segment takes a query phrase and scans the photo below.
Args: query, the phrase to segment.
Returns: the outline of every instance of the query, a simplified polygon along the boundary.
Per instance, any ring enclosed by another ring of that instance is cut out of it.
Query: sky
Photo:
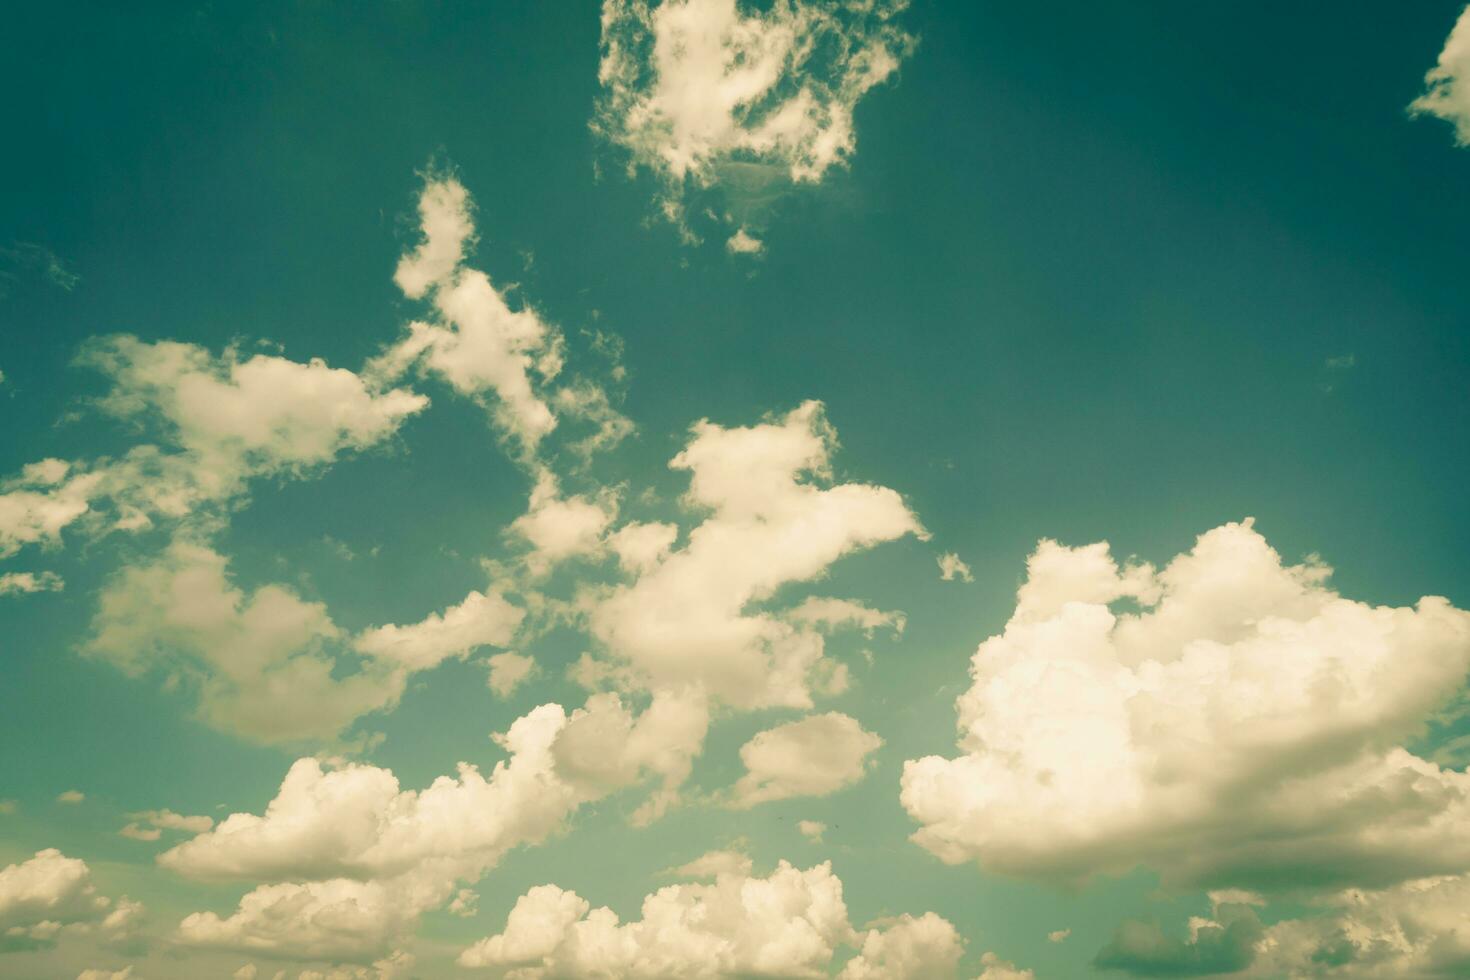
[[[10,12],[0,48],[7,139],[0,174],[0,976],[32,980],[838,977],[842,980],[1064,980],[1095,977],[1450,977],[1470,975],[1470,507],[1470,10],[1459,0],[1398,4],[1008,4],[915,0],[333,1],[251,4],[50,4]]]

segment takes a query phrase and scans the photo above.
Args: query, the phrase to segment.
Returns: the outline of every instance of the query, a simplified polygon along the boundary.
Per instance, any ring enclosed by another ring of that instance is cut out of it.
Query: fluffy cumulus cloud
[[[0,485],[0,558],[27,544],[57,544],[64,528],[86,517],[96,528],[133,530],[189,516],[202,506],[236,499],[252,477],[305,473],[319,468],[345,453],[362,450],[388,439],[408,417],[424,409],[428,399],[401,389],[378,390],[359,375],[318,360],[302,363],[266,353],[246,356],[233,347],[217,357],[197,345],[165,341],[149,343],[127,334],[96,339],[86,346],[79,360],[100,370],[112,382],[109,392],[96,403],[103,411],[150,431],[160,442],[136,445],[121,457],[89,461],[41,460]]]
[[[230,581],[224,557],[206,545],[180,537],[153,560],[123,568],[104,589],[84,652],[110,662],[132,676],[159,671],[192,687],[197,692],[198,716],[209,725],[258,741],[285,743],[333,737],[358,716],[396,703],[410,672],[431,668],[449,657],[461,657],[477,646],[508,642],[520,622],[521,612],[496,593],[471,592],[462,603],[410,626],[389,625],[366,631],[354,639],[345,636],[320,603],[306,601],[286,586],[264,585],[248,593]]]
[[[1329,569],[1318,562],[1287,566],[1249,521],[1213,529],[1164,568],[1116,564],[1105,543],[1073,549],[1043,540],[1031,560],[1006,630],[981,644],[971,664],[972,686],[958,701],[961,754],[910,761],[904,771],[901,801],[920,826],[914,840],[948,862],[975,861],[998,872],[1075,881],[1145,865],[1174,883],[1269,888],[1376,886],[1470,867],[1470,777],[1415,756],[1401,747],[1463,682],[1470,663],[1470,615],[1433,596],[1407,608],[1378,607],[1344,598],[1328,586]]]
[[[936,914],[929,912],[917,917],[907,914],[875,924],[862,934],[860,954],[847,962],[837,980],[923,980],[955,976],[959,961],[964,951],[964,943],[952,924]]]
[[[583,379],[550,393],[545,387],[562,372],[565,344],[561,333],[527,304],[513,304],[485,273],[463,264],[475,236],[472,200],[463,185],[451,176],[427,179],[418,202],[422,240],[415,250],[401,259],[394,280],[408,298],[427,302],[432,316],[409,324],[405,335],[371,362],[367,373],[386,382],[416,367],[445,381],[458,393],[477,399],[487,407],[498,429],[519,445],[524,458],[532,458],[541,442],[559,423],[553,404],[565,414],[587,420],[594,430],[573,448],[584,455],[615,444],[633,429],[612,406],[604,389]]]
[[[719,184],[731,196],[769,196],[773,182],[818,182],[829,169],[846,161],[855,150],[854,109],[865,93],[891,76],[914,44],[895,19],[908,0],[780,0],[760,7],[735,0],[603,0],[600,80],[603,89],[594,120],[594,129],[630,154],[630,169],[646,168],[665,184],[664,212],[681,221],[685,191]],[[761,243],[742,225],[727,244],[731,252],[758,253]]]
[[[994,953],[986,952],[981,957],[981,972],[976,980],[1036,980],[1036,976],[1033,970],[1029,969],[1019,968],[1013,963],[1003,960]]]
[[[189,877],[265,882],[246,894],[232,914],[194,913],[179,924],[178,939],[185,944],[277,956],[365,963],[389,953],[415,926],[423,911],[466,900],[459,883],[478,879],[511,848],[538,843],[559,831],[576,807],[604,792],[603,787],[559,770],[556,744],[568,721],[558,705],[543,705],[517,720],[499,740],[511,755],[487,777],[474,767],[462,764],[456,777],[442,777],[422,791],[402,790],[391,771],[364,764],[329,769],[313,758],[296,762],[264,814],[234,813],[210,831],[178,845],[158,857],[162,866]]]
[[[882,744],[882,738],[864,730],[854,718],[836,712],[812,716],[758,733],[740,749],[740,757],[747,770],[731,791],[730,805],[742,809],[766,802],[801,796],[826,796],[861,780],[866,771],[868,756]]]
[[[823,635],[837,629],[902,629],[902,614],[873,610],[853,601],[816,597],[793,604],[769,601],[778,588],[820,577],[841,556],[923,530],[898,494],[886,488],[853,483],[830,486],[830,455],[837,442],[819,403],[809,402],[787,414],[749,427],[726,428],[703,420],[671,466],[692,473],[685,504],[705,515],[678,548],[679,529],[673,524],[632,522],[603,536],[601,546],[614,553],[628,580],[619,585],[582,588],[573,606],[600,647],[599,656],[584,656],[572,670],[573,678],[594,691],[610,686],[620,693],[595,694],[571,719],[557,749],[564,768],[609,789],[656,776],[662,786],[633,816],[638,823],[654,818],[673,803],[702,746],[714,703],[747,709],[777,706],[811,708],[813,695],[840,691],[847,685],[847,666],[826,656]],[[778,779],[759,798],[792,791]]]
[[[1410,108],[1413,113],[1435,116],[1452,124],[1455,128],[1456,142],[1462,146],[1470,146],[1470,5],[1462,11],[1447,39],[1436,64],[1426,75],[1427,90],[1411,104]]]
[[[659,536],[652,546],[628,547],[619,554],[636,572],[632,582],[591,595],[584,602],[591,632],[603,645],[625,684],[652,690],[693,689],[737,707],[812,707],[813,687],[829,686],[838,666],[824,656],[821,617],[773,609],[768,601],[782,586],[816,579],[844,555],[923,530],[900,496],[890,488],[854,483],[826,486],[837,435],[825,419],[820,402],[807,402],[784,416],[747,427],[724,427],[704,420],[694,426],[692,439],[670,465],[692,474],[686,503],[708,515],[690,531],[684,547],[672,548],[673,535]]]
[[[23,862],[0,869],[0,952],[40,948],[52,945],[65,934],[89,934],[113,943],[124,941],[133,933],[143,913],[142,905],[125,897],[115,900],[99,893],[85,861],[67,857],[56,849],[45,849]]]
[[[525,980],[541,978],[654,978],[827,977],[840,948],[861,944],[861,952],[842,975],[855,980],[952,977],[961,946],[952,926],[932,913],[917,919],[905,916],[858,935],[849,922],[840,881],[826,863],[802,871],[783,861],[767,877],[752,876],[747,868],[720,872],[712,883],[673,884],[645,897],[639,920],[623,923],[610,908],[596,908],[573,892],[549,884],[533,888],[516,901],[503,930],[463,951],[459,964]]]

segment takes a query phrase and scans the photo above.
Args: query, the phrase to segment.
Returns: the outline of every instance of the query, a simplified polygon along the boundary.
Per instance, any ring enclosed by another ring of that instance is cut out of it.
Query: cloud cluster
[[[712,702],[747,710],[769,707],[811,708],[814,694],[841,692],[847,685],[847,665],[825,657],[824,634],[840,628],[901,630],[904,617],[840,599],[812,597],[794,605],[770,601],[779,588],[817,578],[844,555],[923,530],[898,494],[886,488],[853,483],[830,486],[830,457],[837,439],[818,402],[808,402],[783,416],[745,427],[726,427],[702,420],[670,466],[692,474],[685,504],[706,514],[678,548],[679,529],[672,524],[631,522],[599,539],[630,579],[621,585],[581,589],[575,608],[600,648],[601,657],[583,656],[572,675],[589,688],[612,687],[627,697],[596,695],[572,718],[558,748],[565,765],[609,787],[629,785],[652,773],[663,786],[633,817],[638,823],[654,818],[672,804],[704,741]],[[872,737],[858,729],[856,772],[846,763],[837,783],[814,781],[795,772],[796,754],[817,758],[812,744],[802,754],[787,743],[811,726],[833,725],[831,717],[775,732],[749,750],[758,767],[736,792],[737,806],[807,792],[828,792],[858,777]],[[646,698],[649,707],[635,718],[632,709]]]
[[[832,620],[813,613],[813,607],[784,615],[767,604],[780,587],[817,578],[844,555],[924,531],[899,494],[889,488],[855,483],[821,486],[831,478],[830,458],[837,440],[820,403],[813,400],[780,417],[747,427],[725,427],[704,420],[694,426],[691,440],[670,464],[691,474],[687,505],[708,512],[679,549],[668,546],[673,536],[661,533],[654,547],[633,549],[634,580],[586,599],[590,628],[631,686],[652,690],[694,689],[738,708],[812,707],[813,686],[840,689],[846,671],[825,658],[820,628]],[[859,625],[874,625],[859,614]]]
[[[1438,58],[1437,65],[1426,74],[1427,90],[1410,104],[1410,111],[1416,114],[1433,115],[1454,125],[1457,145],[1470,146],[1470,5],[1462,11]]]
[[[852,115],[860,98],[895,72],[915,42],[895,22],[908,0],[779,0],[759,10],[730,0],[603,0],[600,80],[603,90],[592,125],[598,133],[630,154],[630,168],[647,168],[665,184],[664,213],[681,222],[685,191],[720,184],[731,195],[769,196],[775,182],[815,182],[850,156],[856,146]],[[732,252],[759,252],[762,244],[741,226],[727,244]]]
[[[124,942],[133,934],[144,911],[142,904],[124,897],[114,900],[98,893],[89,868],[84,861],[67,857],[57,849],[45,849],[23,862],[0,869],[0,953],[16,950],[43,948],[54,944],[64,934],[92,934],[111,944]]]
[[[366,963],[385,954],[415,926],[422,912],[449,903],[459,882],[476,880],[511,848],[540,842],[556,832],[588,793],[557,775],[552,747],[567,718],[557,705],[543,705],[515,722],[500,739],[510,755],[487,777],[474,767],[462,764],[456,777],[442,777],[422,791],[402,790],[392,772],[366,764],[327,769],[314,758],[295,762],[264,814],[233,813],[214,828],[159,855],[161,866],[190,877],[264,882],[245,895],[232,915],[196,912],[179,924],[178,939],[185,944],[278,956]]]
[[[207,724],[260,742],[285,743],[331,738],[361,715],[396,703],[411,672],[425,670],[484,645],[504,645],[514,634],[524,613],[495,592],[472,592],[459,604],[411,626],[385,625],[348,638],[320,603],[305,601],[286,586],[266,585],[247,593],[229,581],[225,557],[208,546],[180,537],[151,560],[123,568],[104,588],[83,653],[108,661],[132,677],[157,671],[188,685],[196,694],[198,716]]]
[[[432,318],[410,322],[405,335],[370,362],[365,372],[381,382],[397,379],[413,368],[442,379],[458,392],[484,404],[498,429],[518,445],[523,460],[533,459],[541,442],[559,423],[553,404],[566,415],[587,420],[596,429],[572,449],[582,455],[613,446],[633,430],[631,424],[611,406],[604,388],[583,379],[551,392],[546,387],[561,374],[565,360],[565,342],[561,333],[528,304],[512,305],[505,292],[496,288],[485,273],[464,264],[475,237],[472,198],[459,180],[447,176],[427,178],[418,203],[422,240],[414,251],[401,258],[394,279],[406,297],[428,303]]]
[[[401,389],[377,390],[356,373],[315,360],[303,363],[264,353],[246,357],[233,347],[216,357],[197,345],[167,341],[148,343],[128,334],[89,341],[78,361],[106,374],[112,387],[96,404],[105,412],[153,433],[162,445],[139,443],[121,457],[87,461],[43,460],[26,466],[20,474],[0,484],[0,558],[31,544],[56,545],[64,529],[87,516],[101,529],[139,530],[160,519],[180,520],[204,506],[237,500],[251,478],[304,474],[319,469],[345,453],[364,450],[389,438],[407,418],[424,409],[428,399]]]
[[[525,980],[544,978],[652,978],[827,977],[840,948],[859,945],[860,951],[840,972],[844,980],[936,980],[953,976],[964,945],[951,924],[933,913],[887,921],[859,934],[850,924],[840,882],[826,863],[802,871],[783,861],[768,876],[753,876],[747,866],[719,871],[712,883],[675,884],[645,897],[639,920],[623,923],[610,908],[596,908],[575,893],[550,884],[533,888],[518,899],[501,932],[475,943],[460,955],[459,964]]]
[[[1213,529],[1159,572],[1147,565],[1118,566],[1104,544],[1072,549],[1044,540],[1030,559],[1014,612],[1003,633],[982,642],[971,663],[972,686],[958,701],[961,754],[955,758],[930,757],[906,763],[902,784],[902,803],[921,827],[913,840],[950,863],[977,861],[991,870],[1056,880],[1078,880],[1146,865],[1174,883],[1267,888],[1374,886],[1470,868],[1470,777],[1414,756],[1401,747],[1463,682],[1470,663],[1470,615],[1433,596],[1410,608],[1376,607],[1342,598],[1327,585],[1329,570],[1318,562],[1288,567],[1248,521]]]

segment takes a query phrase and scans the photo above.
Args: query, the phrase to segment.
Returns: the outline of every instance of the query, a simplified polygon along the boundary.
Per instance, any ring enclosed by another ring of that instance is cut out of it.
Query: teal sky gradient
[[[675,520],[688,477],[666,467],[701,417],[732,427],[820,398],[840,438],[835,478],[896,488],[929,532],[842,559],[826,580],[781,595],[847,595],[908,614],[903,635],[832,639],[857,683],[819,708],[850,713],[885,741],[867,778],[839,794],[731,812],[700,800],[740,777],[739,746],[797,711],[719,714],[691,780],[696,798],[649,829],[628,827],[636,793],[589,804],[551,844],[514,850],[480,882],[477,917],[425,916],[414,977],[458,976],[453,953],[500,928],[517,895],[550,881],[631,918],[664,869],[743,838],[759,868],[832,859],[855,922],[932,908],[968,939],[967,976],[987,949],[1050,980],[1099,976],[1090,961],[1124,918],[1157,919],[1173,931],[1210,907],[1202,893],[1164,890],[1149,870],[1071,890],[942,863],[907,840],[916,827],[897,799],[903,761],[954,750],[954,711],[976,644],[1003,629],[1036,541],[1111,542],[1114,553],[1164,563],[1208,529],[1249,516],[1289,562],[1320,553],[1345,597],[1404,606],[1429,593],[1470,605],[1470,157],[1442,122],[1406,115],[1463,4],[998,4],[918,0],[902,17],[920,43],[894,79],[859,102],[852,163],[774,202],[759,259],[728,255],[718,236],[691,246],[655,214],[656,183],[595,137],[597,3],[41,4],[9,11],[0,49],[7,152],[0,156],[0,243],[38,243],[79,278],[69,291],[24,268],[0,303],[0,474],[45,457],[88,458],[124,451],[139,435],[88,407],[105,383],[74,359],[88,337],[119,332],[221,348],[271,342],[288,358],[357,369],[420,313],[393,285],[394,264],[419,238],[414,207],[426,167],[450,168],[475,198],[481,239],[470,262],[560,327],[585,370],[606,369],[584,330],[622,337],[633,438],[595,464],[596,481],[660,495],[627,515]],[[101,891],[143,899],[157,934],[193,910],[229,911],[245,887],[186,882],[152,864],[161,847],[118,837],[125,813],[167,807],[186,814],[260,813],[298,751],[252,744],[194,721],[190,696],[79,655],[104,582],[169,540],[161,529],[29,549],[0,567],[60,573],[64,592],[0,597],[0,793],[0,867],[52,846],[91,864]],[[497,442],[483,410],[435,379],[411,382],[434,403],[385,442],[306,479],[260,480],[214,541],[241,587],[287,582],[349,630],[415,621],[486,584],[479,559],[506,555],[505,528],[524,511],[530,482]],[[562,627],[517,648],[538,658],[541,676],[503,701],[490,696],[479,664],[453,661],[413,678],[400,706],[352,728],[385,736],[362,757],[419,789],[463,759],[488,769],[504,755],[487,737],[540,703],[586,697],[564,674],[590,641]],[[0,975],[70,978],[83,965],[56,955],[0,954]],[[193,975],[186,959],[155,946],[138,977]],[[934,559],[944,551],[964,557],[975,582],[939,582]],[[830,825],[822,845],[796,833],[801,818]],[[1432,731],[1426,752],[1465,729],[1452,719]],[[222,977],[249,957],[207,954]],[[86,792],[81,806],[53,802],[72,787]]]

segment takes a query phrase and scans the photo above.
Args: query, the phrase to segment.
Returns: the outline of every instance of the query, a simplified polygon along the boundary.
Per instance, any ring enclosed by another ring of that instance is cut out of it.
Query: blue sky
[[[891,0],[608,0],[598,3],[152,5],[128,12],[71,4],[14,13],[0,62],[8,103],[0,256],[0,974],[28,978],[798,977],[1457,976],[1470,965],[1467,735],[1470,376],[1470,16],[1460,5],[1013,6]]]

